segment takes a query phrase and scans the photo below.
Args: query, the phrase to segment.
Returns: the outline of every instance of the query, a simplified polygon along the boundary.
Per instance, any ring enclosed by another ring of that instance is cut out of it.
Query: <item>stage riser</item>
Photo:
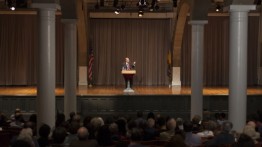
[[[77,102],[77,111],[83,116],[100,116],[105,117],[114,115],[131,116],[135,116],[137,111],[144,111],[145,114],[152,111],[156,114],[160,114],[166,116],[181,117],[185,119],[190,119],[190,96],[185,95],[175,96],[163,96],[90,96],[78,97]],[[22,109],[26,117],[36,112],[36,96],[2,96],[0,99],[0,111],[5,113],[7,116],[11,115],[16,107]],[[228,112],[228,96],[204,96],[204,102],[203,107],[213,113],[218,113],[223,112],[227,114]],[[247,114],[249,115],[256,112],[256,110],[261,110],[262,100],[262,96],[248,96],[247,107]],[[59,96],[56,99],[56,107],[57,111],[62,112],[63,110],[63,97]]]

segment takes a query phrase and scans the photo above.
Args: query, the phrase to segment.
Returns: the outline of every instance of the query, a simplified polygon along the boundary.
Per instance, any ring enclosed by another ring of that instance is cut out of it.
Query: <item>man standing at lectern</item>
[[[122,66],[122,70],[134,70],[135,66],[135,63],[137,62],[133,62],[133,64],[130,64],[130,61],[128,57],[127,58],[126,56],[125,61]],[[128,79],[130,82],[130,88],[132,88],[133,84],[133,78],[132,77],[130,78],[124,76],[125,80],[125,86],[127,89],[128,85]]]

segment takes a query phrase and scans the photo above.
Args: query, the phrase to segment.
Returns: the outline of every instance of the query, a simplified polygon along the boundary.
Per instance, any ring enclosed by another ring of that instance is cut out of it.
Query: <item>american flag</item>
[[[168,66],[167,72],[169,83],[170,85],[172,82],[172,59],[171,50],[168,50],[167,58],[167,62]]]
[[[89,85],[92,85],[93,83],[93,71],[94,57],[93,49],[91,48],[90,50],[89,57],[88,72],[88,81]]]

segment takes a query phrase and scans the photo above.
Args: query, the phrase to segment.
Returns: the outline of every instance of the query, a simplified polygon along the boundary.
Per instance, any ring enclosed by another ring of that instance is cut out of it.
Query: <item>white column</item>
[[[64,63],[64,88],[65,92],[64,99],[64,114],[68,117],[71,111],[72,112],[76,112],[76,105],[77,101],[76,92],[77,79],[76,81],[77,61],[77,43],[76,24],[76,20],[74,19],[63,19],[62,21],[64,24],[64,47],[65,51],[64,58],[65,56]]]
[[[246,122],[246,109],[247,93],[246,95],[247,89],[247,52],[248,30],[248,14],[249,10],[255,10],[255,5],[231,5],[230,8],[230,43],[229,50],[230,48],[229,63],[229,119],[233,124],[234,130],[242,132],[244,126]]]
[[[56,100],[55,93],[55,51],[55,14],[57,6],[56,4],[40,4],[36,3],[31,5],[35,8],[39,8],[38,14],[39,26],[39,35],[38,58],[38,68],[37,73],[38,71],[37,82],[37,117],[38,127],[43,123],[47,124],[51,127],[55,126],[55,108],[56,108],[55,104]]]
[[[203,60],[204,40],[204,25],[207,24],[208,21],[204,20],[200,21],[192,21],[188,22],[192,25],[192,40],[191,67],[191,119],[194,115],[198,115],[202,117],[203,107],[203,91],[202,93],[203,87]]]

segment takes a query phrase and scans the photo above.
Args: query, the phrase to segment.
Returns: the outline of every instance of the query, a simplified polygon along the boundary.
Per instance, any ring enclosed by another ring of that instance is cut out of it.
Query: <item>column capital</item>
[[[231,12],[249,12],[251,10],[256,10],[256,5],[230,5],[229,10]]]
[[[61,22],[65,24],[72,24],[77,23],[77,19],[62,19]]]
[[[59,5],[55,3],[32,3],[31,6],[33,8],[37,8],[43,10],[52,10],[56,11],[57,9],[61,9],[60,5]]]
[[[208,21],[206,20],[191,20],[187,23],[193,25],[203,25],[208,24]]]

